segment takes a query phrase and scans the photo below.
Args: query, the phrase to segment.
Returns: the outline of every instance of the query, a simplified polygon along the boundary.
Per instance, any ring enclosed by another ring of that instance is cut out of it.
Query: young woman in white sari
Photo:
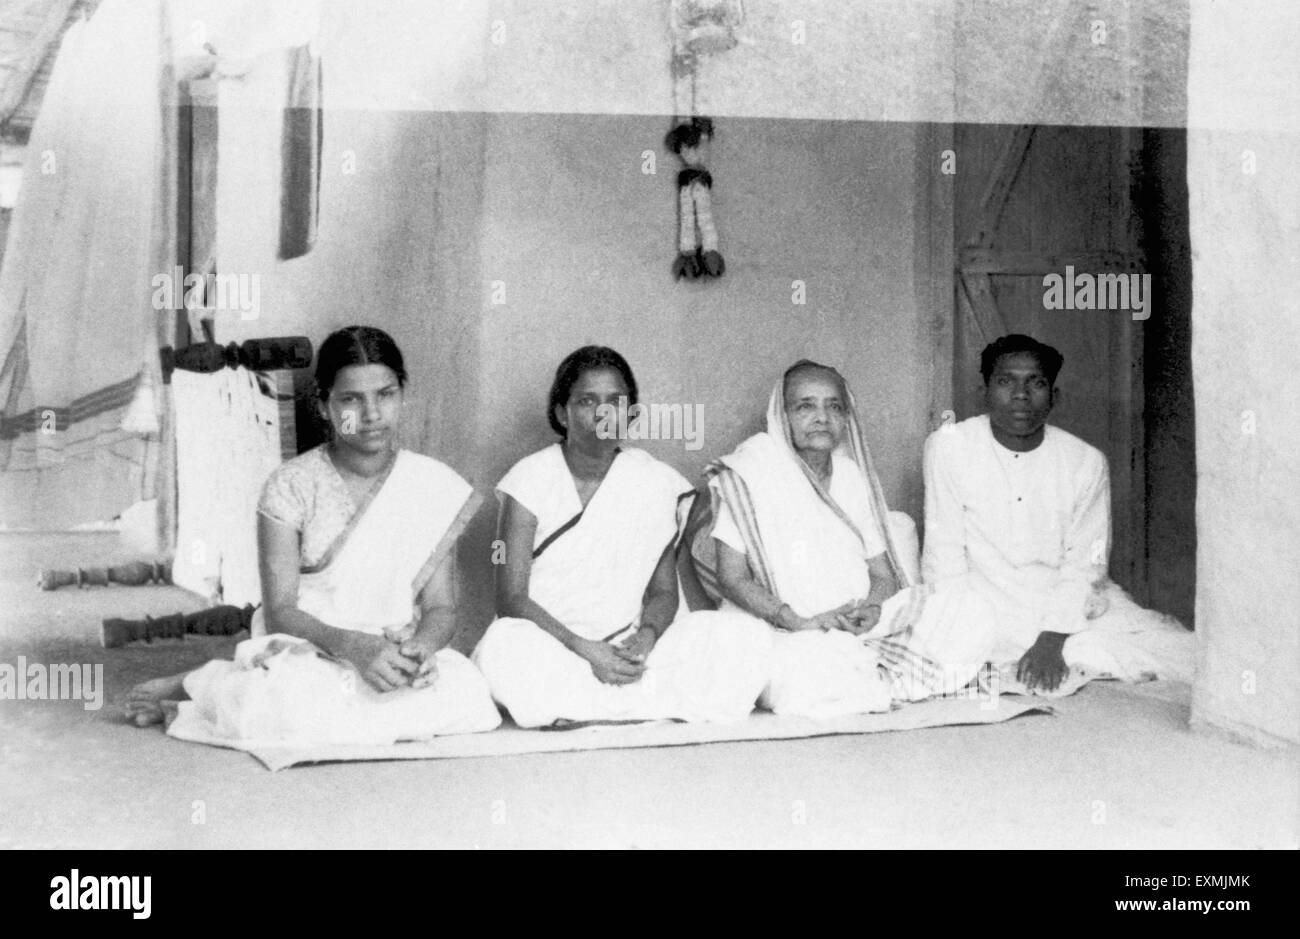
[[[504,562],[497,570],[497,618],[486,632],[473,655],[497,699],[520,726],[665,719],[731,721],[748,716],[767,679],[771,639],[752,623],[707,612],[680,616],[676,563],[679,502],[691,486],[677,471],[640,450],[620,446],[613,413],[637,406],[636,382],[624,358],[609,348],[590,346],[575,351],[559,366],[549,399],[548,419],[562,441],[520,460],[499,483],[499,540],[504,546]]]
[[[352,326],[330,335],[320,347],[316,372],[320,409],[333,431],[329,442],[280,465],[266,481],[259,507],[258,532],[263,601],[253,620],[253,637],[239,644],[233,661],[215,660],[190,673],[139,685],[127,699],[127,716],[141,726],[162,721],[162,700],[180,700],[179,713],[167,731],[181,738],[284,743],[385,743],[440,734],[489,731],[501,722],[482,676],[464,656],[447,647],[455,631],[455,542],[480,500],[465,481],[439,461],[396,447],[396,436],[406,377],[401,354],[389,336],[376,328]]]
[[[843,378],[833,369],[803,360],[788,370],[772,391],[767,414],[767,431],[753,436],[708,469],[707,497],[698,500],[686,533],[700,584],[723,612],[755,618],[772,625],[775,645],[772,675],[759,704],[776,712],[822,718],[891,709],[896,704],[960,690],[978,675],[993,641],[991,610],[977,595],[937,594],[913,583],[916,558],[903,558],[861,430],[854,401]]]

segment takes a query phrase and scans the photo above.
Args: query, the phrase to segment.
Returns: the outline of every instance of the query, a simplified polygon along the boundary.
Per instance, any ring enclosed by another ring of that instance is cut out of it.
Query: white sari
[[[622,449],[584,510],[559,444],[522,459],[500,482],[498,492],[513,499],[537,519],[529,597],[574,633],[589,640],[618,642],[636,633],[646,589],[665,550],[676,545],[678,501],[690,492],[689,483],[672,468],[637,449]],[[766,681],[769,647],[763,632],[710,614],[679,614],[650,653],[642,679],[629,685],[605,685],[594,676],[590,664],[530,620],[505,617],[493,622],[476,648],[473,659],[487,678],[493,694],[521,727],[537,727],[563,722],[601,722],[663,719],[731,721],[747,716]]]
[[[832,456],[831,485],[824,488],[796,451],[784,407],[784,381],[778,381],[769,400],[766,432],[751,437],[708,469],[710,508],[691,539],[692,556],[703,587],[729,614],[750,615],[724,597],[718,585],[715,537],[746,556],[755,581],[802,617],[811,617],[867,596],[872,585],[867,559],[883,555],[902,589],[883,603],[879,623],[862,638],[839,630],[790,633],[773,629],[775,648],[772,677],[760,703],[776,712],[822,717],[887,710],[899,703],[954,692],[967,685],[980,671],[992,642],[991,609],[979,597],[951,591],[939,594],[915,583],[915,527],[906,516],[888,511],[860,426],[852,393],[848,391],[846,436]]]
[[[381,693],[370,688],[350,664],[333,659],[307,641],[284,635],[265,635],[259,611],[251,638],[237,646],[234,662],[214,661],[187,675],[184,684],[189,698],[168,730],[173,736],[195,739],[218,737],[246,743],[384,743],[443,734],[492,730],[501,721],[482,677],[464,656],[446,647],[436,654],[437,678],[430,687]],[[480,501],[466,482],[439,461],[407,451],[399,451],[386,478],[380,479],[321,558],[299,574],[298,608],[333,627],[380,635],[405,628],[418,619],[417,596],[444,561]]]

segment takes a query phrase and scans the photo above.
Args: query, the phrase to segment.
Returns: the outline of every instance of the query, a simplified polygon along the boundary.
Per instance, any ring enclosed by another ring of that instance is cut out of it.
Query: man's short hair
[[[999,359],[1005,356],[1019,354],[1027,354],[1033,356],[1049,381],[1053,386],[1064,363],[1063,355],[1053,347],[1024,334],[1010,334],[999,338],[985,347],[981,355],[981,373],[986,386]]]

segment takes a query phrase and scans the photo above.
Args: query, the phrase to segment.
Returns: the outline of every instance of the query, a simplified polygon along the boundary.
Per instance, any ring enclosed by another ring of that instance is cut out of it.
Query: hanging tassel
[[[711,178],[706,171],[703,179],[692,184],[691,191],[694,204],[696,222],[700,235],[700,256],[704,270],[709,276],[720,277],[725,271],[725,262],[718,249],[718,238],[711,211]]]
[[[698,257],[697,230],[695,214],[695,207],[689,184],[683,185],[679,173],[679,253],[673,264],[674,279],[697,279],[702,271]]]
[[[711,211],[712,176],[703,165],[703,145],[713,134],[712,120],[706,117],[696,116],[674,126],[665,139],[665,146],[679,156],[686,166],[678,173],[679,201],[679,226],[678,255],[673,264],[674,278],[696,279],[702,276],[720,277],[725,271],[725,263],[718,249],[718,237]]]

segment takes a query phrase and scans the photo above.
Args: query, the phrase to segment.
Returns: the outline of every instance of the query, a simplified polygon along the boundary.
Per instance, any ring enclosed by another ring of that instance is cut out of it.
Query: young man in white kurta
[[[1110,544],[1110,494],[1107,462],[1101,452],[1072,434],[1042,422],[1039,442],[1033,446],[1033,431],[1035,405],[1030,403],[1031,389],[1010,387],[1017,381],[1046,382],[1048,391],[1038,390],[1042,419],[1055,401],[1055,369],[1043,369],[1033,351],[999,355],[986,379],[986,400],[990,413],[942,427],[928,438],[925,451],[926,518],[922,571],[924,581],[937,585],[965,579],[987,596],[996,606],[998,638],[993,661],[1000,664],[1020,661],[1039,643],[1066,636],[1059,650],[1066,666],[1083,674],[1106,674],[1129,681],[1153,677],[1191,680],[1193,636],[1170,617],[1140,607],[1106,576]],[[999,442],[994,421],[1000,417],[1012,430],[1011,443],[1029,448],[1016,450]],[[1006,366],[1024,366],[1008,381]]]

